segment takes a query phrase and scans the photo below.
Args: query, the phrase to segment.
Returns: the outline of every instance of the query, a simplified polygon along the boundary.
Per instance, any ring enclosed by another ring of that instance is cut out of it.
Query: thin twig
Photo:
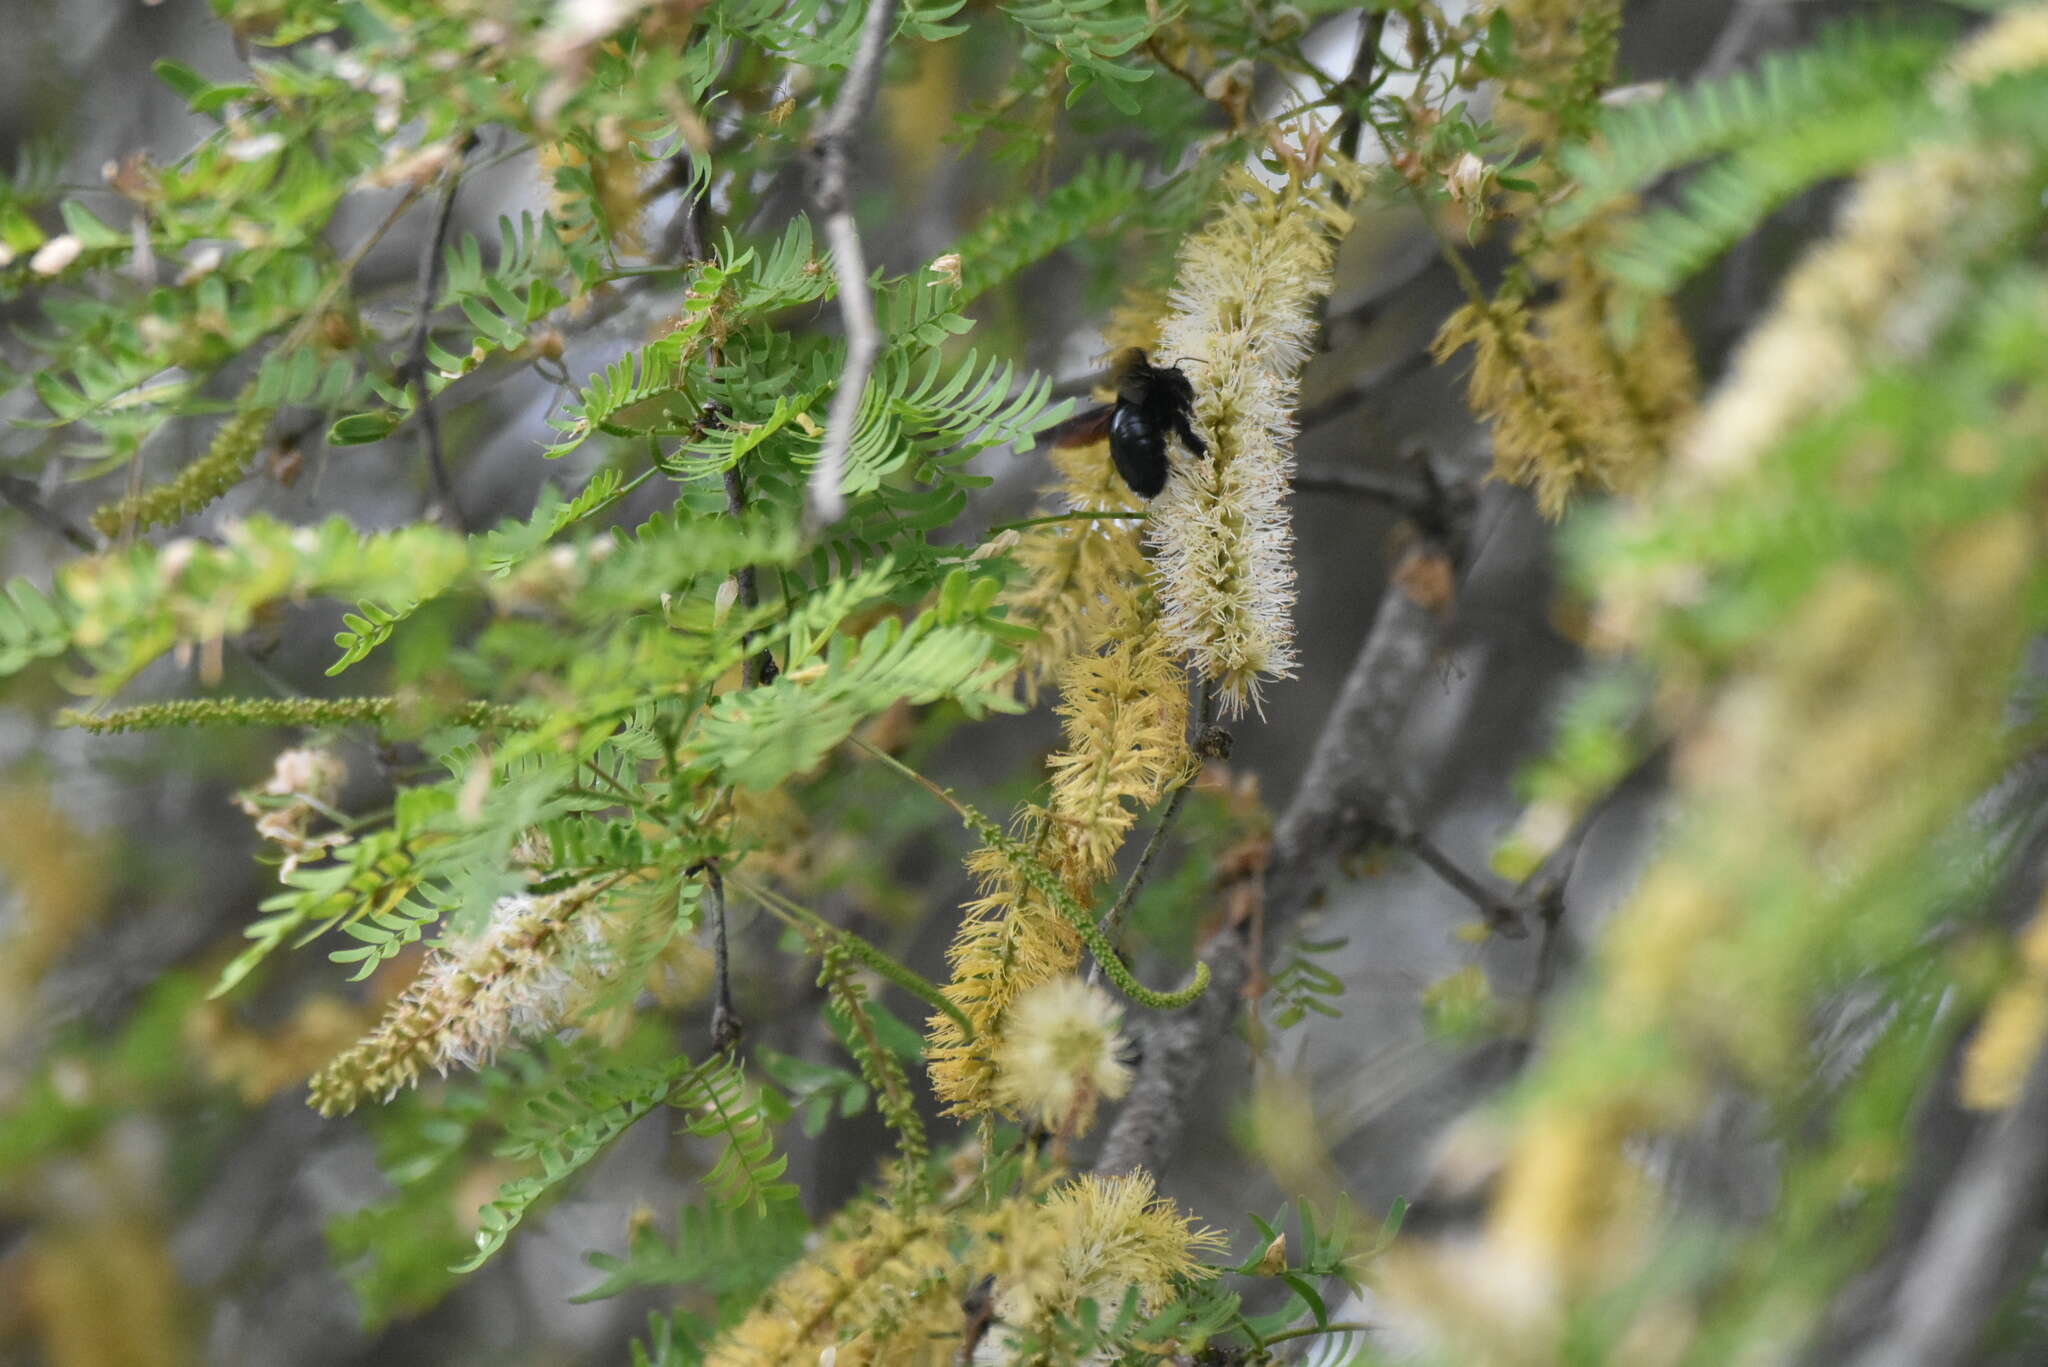
[[[78,549],[90,553],[97,551],[98,545],[88,533],[50,509],[42,500],[36,487],[31,481],[17,476],[0,474],[0,498],[51,533],[62,538]]]
[[[1059,514],[1040,516],[996,525],[988,529],[991,535],[1038,526],[1078,521],[1121,520],[1145,520],[1148,516],[1145,512],[1133,511],[1084,510]]]
[[[1374,85],[1374,70],[1379,56],[1381,39],[1390,13],[1386,9],[1361,15],[1358,40],[1349,72],[1332,90],[1332,95],[1343,99],[1346,107],[1334,129],[1330,145],[1343,152],[1346,142],[1358,134],[1364,117],[1354,102],[1360,97],[1369,98]]]
[[[664,257],[680,255],[686,263],[709,260],[709,186],[701,193],[690,193],[696,170],[696,163],[691,153],[685,148],[672,159],[672,171],[667,183],[683,192],[685,197],[664,237]]]
[[[1155,36],[1146,40],[1145,51],[1163,68],[1186,84],[1199,98],[1212,103],[1222,104],[1210,95],[1203,80],[1184,67],[1175,63],[1167,55]]]
[[[955,1003],[946,997],[942,989],[855,933],[825,920],[822,916],[767,885],[754,883],[736,875],[734,885],[784,924],[834,941],[887,981],[953,1019],[958,1024],[966,1041],[975,1039],[975,1028]]]
[[[953,796],[951,792],[900,760],[856,734],[847,736],[847,742],[924,789],[966,821],[971,822],[976,819],[976,814]]]
[[[706,899],[709,904],[714,923],[714,954],[715,980],[714,997],[710,1020],[710,1037],[714,1052],[727,1053],[735,1047],[744,1031],[743,1023],[733,1005],[730,985],[726,906],[723,878],[716,860],[707,860],[703,866]]]
[[[1490,888],[1468,873],[1421,830],[1412,828],[1402,832],[1401,841],[1448,885],[1472,902],[1480,910],[1491,930],[1509,938],[1520,938],[1527,933],[1519,909],[1509,898]]]
[[[418,298],[415,323],[405,369],[413,388],[427,463],[443,518],[459,531],[469,530],[446,467],[441,431],[428,381],[429,368],[427,353],[435,304],[442,282],[446,241],[463,172],[463,161],[478,139],[472,132],[463,142],[445,173],[432,227],[425,241],[418,274]]]
[[[1346,415],[1393,383],[1431,368],[1434,363],[1427,351],[1418,350],[1390,363],[1373,369],[1342,389],[1313,404],[1304,406],[1299,412],[1297,424],[1300,431],[1306,432]]]
[[[829,408],[825,440],[809,484],[808,507],[811,522],[821,526],[838,521],[845,512],[844,478],[845,466],[864,391],[880,350],[881,340],[868,287],[866,262],[852,208],[848,146],[873,102],[888,38],[894,24],[898,0],[869,0],[859,47],[834,105],[813,143],[819,169],[815,198],[833,260],[839,305],[847,342],[847,358]]]
[[[1193,780],[1192,776],[1175,786],[1166,808],[1141,854],[1130,877],[1103,921],[1104,934],[1114,938],[1131,903],[1147,877],[1151,865],[1174,824]],[[1096,973],[1091,970],[1091,981]]]
[[[1323,1334],[1344,1334],[1369,1332],[1376,1326],[1362,1322],[1330,1322],[1323,1324],[1302,1326],[1263,1336],[1263,1345],[1269,1347],[1276,1343]]]
[[[779,670],[770,652],[765,648],[747,657],[743,667],[743,683],[750,687],[771,683],[778,675]],[[742,518],[747,506],[746,489],[743,477],[736,465],[727,467],[722,476],[727,513],[736,520]],[[748,563],[735,572],[740,602],[751,612],[758,607],[759,602],[756,567]]]
[[[1536,960],[1531,981],[1532,1025],[1557,980],[1564,944],[1562,924],[1568,906],[1566,896],[1582,848],[1591,832],[1624,791],[1665,761],[1671,749],[1669,740],[1654,746],[1581,812],[1566,835],[1521,883],[1514,894],[1514,904],[1537,917],[1540,929]]]
[[[1300,492],[1337,493],[1357,496],[1383,503],[1405,513],[1424,507],[1428,501],[1428,493],[1406,479],[1368,470],[1322,470],[1296,472],[1291,487]]]

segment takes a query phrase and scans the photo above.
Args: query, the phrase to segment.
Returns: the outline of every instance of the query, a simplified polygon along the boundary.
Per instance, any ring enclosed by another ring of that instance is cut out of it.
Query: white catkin
[[[1166,635],[1216,687],[1226,716],[1259,706],[1261,681],[1291,676],[1296,666],[1292,617],[1296,594],[1290,505],[1298,377],[1314,346],[1317,303],[1329,290],[1333,234],[1345,219],[1312,189],[1266,190],[1246,178],[1233,179],[1230,203],[1186,244],[1155,362],[1184,365],[1194,386],[1196,427],[1212,447],[1207,460],[1176,450],[1173,476],[1152,506],[1147,531]]]

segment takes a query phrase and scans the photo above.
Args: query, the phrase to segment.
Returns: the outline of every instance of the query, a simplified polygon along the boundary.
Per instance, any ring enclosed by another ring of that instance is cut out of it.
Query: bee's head
[[[1133,346],[1121,349],[1114,354],[1109,364],[1109,378],[1112,385],[1120,385],[1132,377],[1141,375],[1150,369],[1148,353],[1142,348]]]

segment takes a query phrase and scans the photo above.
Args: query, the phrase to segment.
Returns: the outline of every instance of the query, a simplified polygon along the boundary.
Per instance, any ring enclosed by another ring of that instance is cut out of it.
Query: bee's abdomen
[[[1119,402],[1109,420],[1108,441],[1111,455],[1118,472],[1131,489],[1141,497],[1149,499],[1162,492],[1166,481],[1168,465],[1164,430],[1140,409],[1127,403]]]

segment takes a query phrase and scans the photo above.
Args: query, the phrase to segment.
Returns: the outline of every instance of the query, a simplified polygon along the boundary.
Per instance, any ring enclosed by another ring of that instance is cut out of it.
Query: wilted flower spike
[[[780,1275],[751,1312],[719,1337],[704,1354],[705,1367],[807,1367],[816,1362],[840,1367],[889,1367],[952,1362],[961,1320],[959,1295],[982,1261],[974,1244],[963,1251],[950,1240],[946,1213],[935,1210],[908,1212],[880,1201],[861,1200],[844,1210],[793,1265]]]
[[[428,956],[417,977],[374,1029],[312,1078],[310,1103],[325,1116],[346,1113],[368,1097],[388,1097],[416,1082],[424,1071],[484,1065],[508,1044],[542,1035],[565,1024],[616,967],[609,949],[611,930],[596,903],[609,883],[596,881],[542,897],[521,894],[501,899],[476,935],[445,942]]]
[[[1166,634],[1217,687],[1227,715],[1258,705],[1260,680],[1288,676],[1294,671],[1292,612],[1295,596],[1289,497],[1293,467],[1293,417],[1300,370],[1310,353],[1317,327],[1316,304],[1328,290],[1335,238],[1348,221],[1321,189],[1296,183],[1271,191],[1241,172],[1227,182],[1227,205],[1183,247],[1171,315],[1160,330],[1159,363],[1187,364],[1195,392],[1196,427],[1212,447],[1208,460],[1183,457],[1151,509],[1148,530]]]
[[[323,857],[332,846],[348,843],[346,833],[334,832],[316,837],[309,834],[312,821],[335,801],[347,776],[347,764],[338,754],[322,748],[298,747],[279,753],[272,774],[262,787],[237,794],[235,804],[255,821],[256,834],[282,849],[285,856],[279,878],[288,879],[301,863]]]
[[[1156,604],[1126,590],[1107,595],[1105,618],[1109,628],[1100,647],[1070,657],[1060,672],[1064,748],[1050,760],[1055,839],[1047,858],[1079,900],[1089,901],[1097,883],[1114,872],[1116,857],[1139,813],[1159,800],[1184,773],[1188,758],[1186,742],[1187,684],[1172,643],[1161,630]]]

